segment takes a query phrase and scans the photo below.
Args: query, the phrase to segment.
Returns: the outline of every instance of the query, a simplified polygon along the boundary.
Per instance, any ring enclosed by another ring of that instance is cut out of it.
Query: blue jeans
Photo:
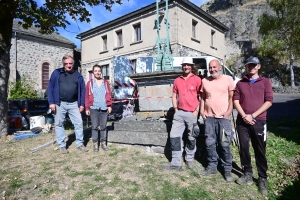
[[[63,147],[67,146],[64,140],[66,138],[65,133],[64,126],[64,122],[66,114],[67,112],[69,115],[70,119],[73,124],[75,129],[76,143],[77,147],[83,145],[83,123],[82,119],[78,106],[77,101],[71,103],[62,101],[60,105],[61,106],[56,105],[55,122],[55,123],[56,140],[59,146],[59,147]]]
[[[208,167],[212,169],[216,169],[218,164],[218,159],[217,148],[219,151],[219,156],[221,163],[221,164],[224,169],[224,171],[231,171],[232,169],[232,156],[230,148],[230,144],[232,137],[231,123],[229,119],[217,118],[211,117],[207,117],[205,120],[205,124],[206,148],[208,155]]]

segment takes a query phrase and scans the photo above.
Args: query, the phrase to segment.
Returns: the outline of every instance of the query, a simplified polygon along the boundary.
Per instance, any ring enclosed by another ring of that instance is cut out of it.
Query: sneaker
[[[163,164],[162,167],[163,169],[168,170],[174,170],[178,171],[182,170],[182,166],[177,166],[167,163],[165,164]]]
[[[189,169],[192,169],[194,166],[193,161],[186,161],[186,164]]]
[[[63,154],[68,154],[69,153],[67,149],[65,148],[67,147],[61,147],[60,149],[60,153]]]
[[[96,143],[94,143],[93,146],[94,147],[93,150],[94,152],[98,152],[99,150],[98,142]]]
[[[203,177],[204,176],[208,176],[212,174],[216,174],[217,173],[217,169],[213,169],[209,167],[208,167],[203,171],[202,172]]]
[[[248,184],[252,184],[253,182],[253,177],[251,173],[246,173],[240,177],[237,181],[237,183],[241,185]]]
[[[268,195],[268,191],[266,185],[266,179],[264,178],[259,177],[258,183],[259,189],[261,194],[267,196]]]
[[[90,151],[83,145],[80,146],[76,148],[80,151],[87,152]]]
[[[232,175],[230,171],[225,171],[224,176],[226,181],[228,182],[232,182],[233,180],[233,179]]]
[[[101,147],[104,151],[108,151],[108,148],[106,144],[104,143],[106,142],[101,142]]]

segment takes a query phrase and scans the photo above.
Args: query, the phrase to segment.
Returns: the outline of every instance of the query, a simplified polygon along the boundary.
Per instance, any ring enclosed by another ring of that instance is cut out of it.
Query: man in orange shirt
[[[234,83],[232,77],[225,75],[221,74],[222,67],[219,61],[215,59],[209,62],[209,68],[210,76],[202,80],[202,86],[201,90],[202,94],[201,103],[201,107],[200,112],[205,124],[206,147],[207,153],[208,165],[202,173],[203,176],[208,176],[212,174],[216,174],[217,172],[218,159],[217,148],[220,149],[219,153],[219,157],[221,162],[224,169],[224,174],[225,180],[229,182],[234,181],[231,174],[232,166],[232,155],[230,149],[230,142],[232,138],[232,132],[230,119],[230,115],[232,111],[233,106],[232,97],[233,97]]]
[[[201,85],[201,79],[196,75],[192,72],[194,66],[193,59],[189,57],[183,58],[182,65],[183,74],[174,81],[172,101],[175,112],[171,130],[170,135],[170,140],[172,152],[172,159],[171,163],[164,164],[162,167],[167,170],[182,170],[182,151],[181,143],[183,133],[187,127],[188,138],[185,150],[186,154],[185,158],[188,168],[193,168],[194,155],[196,151],[196,140],[193,134],[193,127],[197,124],[197,120],[199,111],[199,97]]]

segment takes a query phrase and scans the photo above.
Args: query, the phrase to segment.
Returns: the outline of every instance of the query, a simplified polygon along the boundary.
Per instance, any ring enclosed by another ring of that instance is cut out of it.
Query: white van
[[[196,67],[198,68],[198,73],[205,77],[206,77],[210,76],[209,69],[209,63],[211,60],[218,59],[212,56],[200,56],[198,57],[192,57]],[[224,74],[231,76],[233,79],[235,84],[241,79],[237,77],[236,77],[232,71],[230,70],[225,66],[224,66],[221,61],[222,67],[221,73]],[[183,57],[174,57],[173,64],[173,69],[182,69],[182,67],[181,66]]]

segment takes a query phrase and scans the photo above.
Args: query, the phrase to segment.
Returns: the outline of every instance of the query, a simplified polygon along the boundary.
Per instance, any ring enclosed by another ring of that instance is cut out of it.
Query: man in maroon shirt
[[[249,151],[249,146],[250,138],[254,151],[259,178],[258,184],[260,192],[264,195],[268,194],[266,183],[267,176],[266,172],[268,168],[266,156],[266,141],[267,137],[266,126],[266,121],[267,109],[272,105],[273,95],[272,86],[270,80],[258,75],[258,72],[261,67],[259,59],[255,57],[248,58],[245,66],[246,68],[247,75],[243,76],[242,80],[237,83],[235,92],[233,97],[234,105],[238,112],[237,123],[237,129],[239,138],[241,163],[244,171],[244,174],[237,181],[238,184],[243,185],[247,183],[252,183],[252,174],[253,174],[251,162],[251,157]]]

